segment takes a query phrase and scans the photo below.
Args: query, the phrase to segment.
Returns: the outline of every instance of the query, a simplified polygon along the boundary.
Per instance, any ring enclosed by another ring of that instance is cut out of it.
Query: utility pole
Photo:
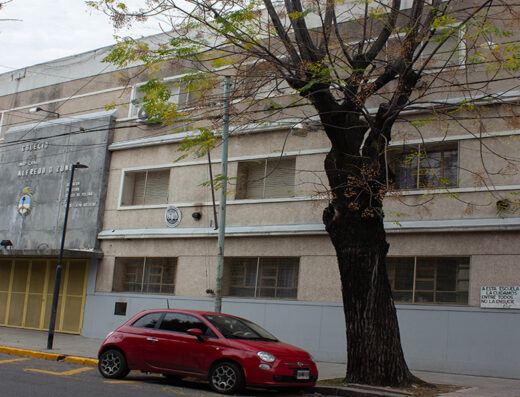
[[[224,263],[224,251],[225,229],[226,224],[225,220],[226,212],[227,173],[228,163],[228,143],[229,121],[229,108],[230,86],[230,79],[227,75],[224,80],[224,109],[223,120],[222,143],[221,171],[222,179],[222,183],[220,192],[219,215],[218,242],[217,259],[218,259],[217,266],[216,286],[215,297],[215,312],[220,313],[222,308],[222,283]]]

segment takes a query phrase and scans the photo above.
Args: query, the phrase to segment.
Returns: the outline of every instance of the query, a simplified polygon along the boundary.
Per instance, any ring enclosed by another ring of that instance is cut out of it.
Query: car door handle
[[[158,339],[157,338],[147,337],[147,341],[156,342],[158,342]]]

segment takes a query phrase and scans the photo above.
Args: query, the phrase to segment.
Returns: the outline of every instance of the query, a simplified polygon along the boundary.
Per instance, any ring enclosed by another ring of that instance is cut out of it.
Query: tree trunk
[[[367,179],[367,167],[362,165],[363,159],[359,156],[345,154],[345,150],[337,150],[333,148],[325,160],[325,167],[333,193],[332,201],[323,213],[323,220],[327,231],[336,250],[342,286],[343,304],[346,323],[347,355],[347,369],[345,381],[351,383],[391,386],[404,386],[419,380],[410,373],[404,358],[401,345],[396,312],[387,275],[385,259],[389,247],[383,225],[382,204],[384,194],[378,194],[376,189],[381,190],[385,183],[380,180],[372,186],[356,182],[362,180],[379,179],[377,170]]]

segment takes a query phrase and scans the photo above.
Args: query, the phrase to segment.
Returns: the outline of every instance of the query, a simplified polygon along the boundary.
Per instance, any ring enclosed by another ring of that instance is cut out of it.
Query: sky
[[[114,35],[115,31],[106,15],[87,6],[84,0],[13,0],[0,9],[0,73],[4,73],[21,68],[103,47],[115,43]],[[131,30],[123,30],[116,33],[120,36],[127,36],[140,37],[160,33],[159,21],[155,20],[144,23],[135,23]],[[16,19],[16,21],[4,21],[7,19]],[[140,0],[129,0],[137,3]]]

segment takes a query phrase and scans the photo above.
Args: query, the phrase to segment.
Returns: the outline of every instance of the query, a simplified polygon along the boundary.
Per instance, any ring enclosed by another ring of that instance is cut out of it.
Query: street
[[[1,395],[8,397],[81,397],[142,397],[143,395],[196,397],[211,396],[220,396],[212,391],[205,382],[185,381],[175,384],[168,381],[159,374],[145,374],[138,372],[131,372],[124,380],[112,380],[101,377],[96,367],[78,365],[69,363],[22,357],[4,354],[0,354],[0,382],[2,386]],[[264,397],[273,396],[293,397],[310,396],[314,393],[300,394],[293,392],[280,392],[272,390],[248,389],[239,396]]]

